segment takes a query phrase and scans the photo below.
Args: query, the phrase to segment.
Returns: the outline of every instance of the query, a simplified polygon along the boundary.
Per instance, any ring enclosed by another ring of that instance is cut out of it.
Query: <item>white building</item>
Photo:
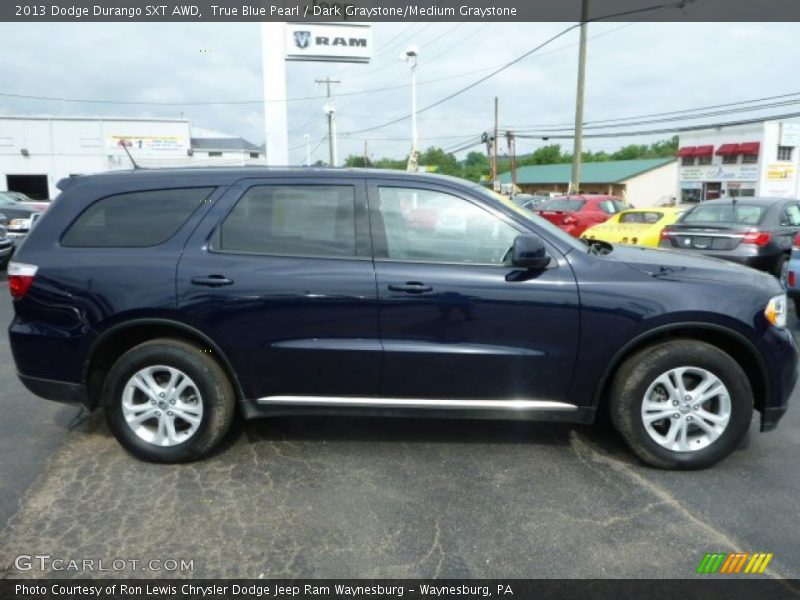
[[[694,202],[725,197],[762,196],[767,197],[800,197],[800,183],[797,178],[800,155],[797,148],[800,143],[800,121],[766,121],[757,123],[682,132],[679,137],[678,191],[680,200],[684,202]]]
[[[240,165],[264,162],[265,151],[244,139],[213,131],[195,128],[185,119],[24,116],[0,116],[0,190],[20,191],[36,199],[54,198],[57,193],[56,183],[66,176],[133,168],[130,160],[123,144],[140,167],[161,167],[202,165]]]

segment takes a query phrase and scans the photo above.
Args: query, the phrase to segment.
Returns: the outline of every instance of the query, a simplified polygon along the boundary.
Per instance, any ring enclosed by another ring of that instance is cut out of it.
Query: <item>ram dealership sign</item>
[[[285,60],[308,61],[349,62],[368,63],[371,57],[373,44],[372,32],[368,24],[287,23],[285,29]]]

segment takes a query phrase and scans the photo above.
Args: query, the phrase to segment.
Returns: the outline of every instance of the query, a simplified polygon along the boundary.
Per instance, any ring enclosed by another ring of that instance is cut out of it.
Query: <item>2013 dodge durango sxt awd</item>
[[[33,394],[103,408],[111,430],[124,447],[142,459],[169,462],[203,457],[223,438],[238,410],[245,418],[298,413],[396,414],[553,420],[589,423],[603,407],[630,448],[645,462],[661,468],[697,468],[711,465],[729,454],[748,429],[754,409],[760,412],[761,430],[773,429],[783,414],[797,377],[797,347],[786,325],[786,298],[776,278],[749,268],[683,253],[582,242],[477,185],[446,177],[373,170],[213,168],[120,172],[62,180],[62,192],[25,240],[8,271],[15,312],[9,335],[20,378]]]

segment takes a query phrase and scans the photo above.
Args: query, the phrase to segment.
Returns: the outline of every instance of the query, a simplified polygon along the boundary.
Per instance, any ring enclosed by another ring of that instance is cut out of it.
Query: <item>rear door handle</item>
[[[212,275],[204,277],[200,276],[191,278],[192,284],[213,287],[226,286],[234,283],[232,280],[222,275]]]
[[[420,282],[407,282],[403,284],[398,283],[396,284],[389,284],[388,288],[390,291],[407,293],[412,294],[417,294],[430,292],[434,289],[430,286]]]

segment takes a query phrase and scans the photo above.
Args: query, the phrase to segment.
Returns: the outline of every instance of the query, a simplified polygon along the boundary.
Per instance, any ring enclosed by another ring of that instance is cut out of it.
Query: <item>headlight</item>
[[[9,222],[8,229],[13,230],[26,229],[30,229],[30,219],[19,218],[17,219],[13,219]]]
[[[787,298],[785,293],[773,297],[768,303],[764,313],[768,321],[773,325],[777,327],[785,327],[787,314]]]

